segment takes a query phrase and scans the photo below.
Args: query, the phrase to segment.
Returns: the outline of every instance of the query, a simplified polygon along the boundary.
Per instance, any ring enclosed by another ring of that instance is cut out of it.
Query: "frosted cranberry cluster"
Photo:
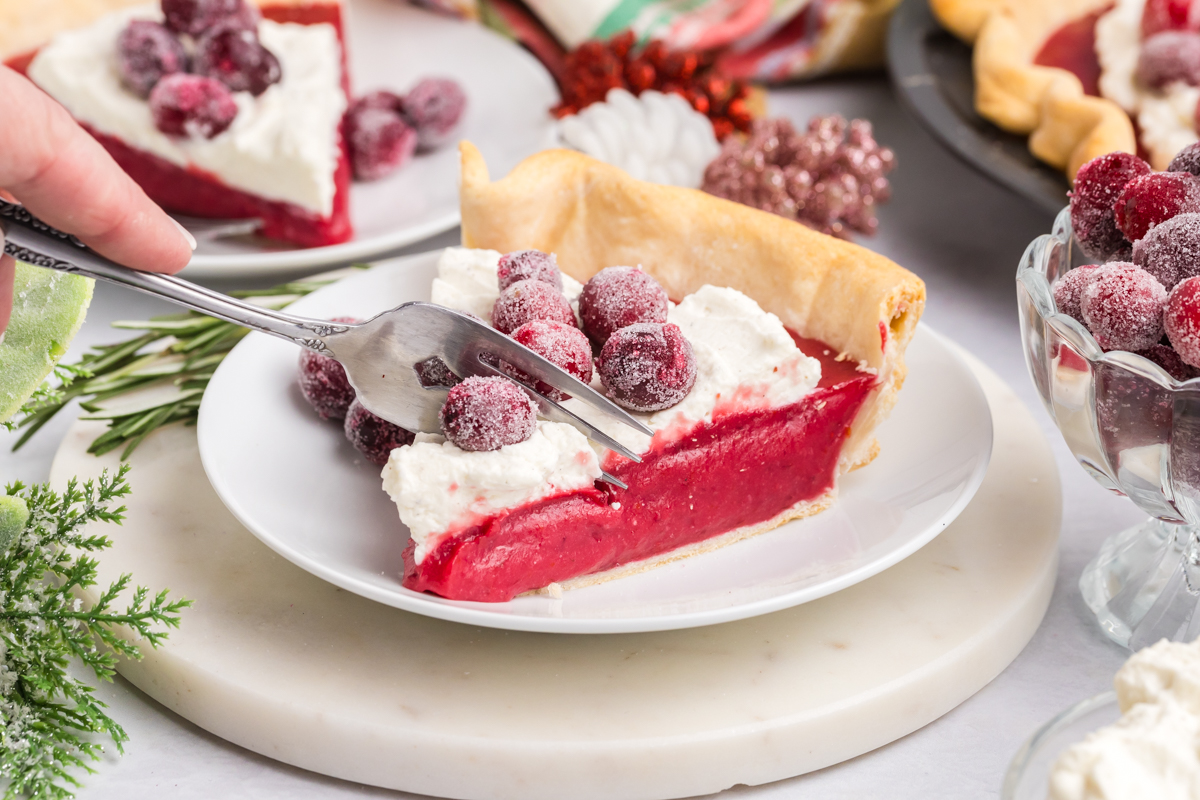
[[[676,405],[686,397],[697,379],[694,350],[678,326],[666,321],[670,304],[664,289],[641,269],[620,266],[603,269],[584,285],[579,300],[580,329],[574,311],[562,291],[563,280],[554,255],[528,249],[500,257],[497,273],[500,294],[493,307],[493,326],[586,384],[596,371],[608,395],[618,404],[635,411],[656,411]],[[536,426],[537,406],[515,382],[501,376],[457,378],[439,358],[415,366],[422,384],[450,387],[439,416],[441,428],[447,440],[466,451],[489,451],[528,440]],[[343,421],[345,435],[368,460],[380,466],[387,462],[391,450],[414,441],[414,435],[372,414],[359,403],[341,365],[329,357],[306,351],[300,355],[299,386],[302,394],[322,419]],[[498,367],[517,381],[530,383],[531,377],[503,361]],[[533,387],[555,401],[567,400],[566,395],[538,381]]]
[[[232,92],[247,91],[256,96],[281,79],[280,61],[258,40],[258,11],[243,0],[161,0],[164,22],[141,19],[132,20],[117,39],[117,65],[124,85],[132,92],[148,100],[156,127],[171,136],[212,138],[228,128],[239,113]]]
[[[352,103],[345,116],[345,131],[354,177],[359,180],[374,180],[390,174],[408,162],[416,151],[436,148],[448,140],[461,119],[466,107],[466,96],[459,84],[448,78],[427,78],[420,80],[405,96],[384,90],[368,93]]]
[[[1117,152],[1094,159],[1079,170],[1071,197],[1071,219],[1077,240],[1084,253],[1105,263],[1078,267],[1061,276],[1052,287],[1057,309],[1085,325],[1103,349],[1135,351],[1158,364],[1176,379],[1187,380],[1200,374],[1200,176],[1200,142],[1181,151],[1165,172],[1157,173],[1135,155]]]

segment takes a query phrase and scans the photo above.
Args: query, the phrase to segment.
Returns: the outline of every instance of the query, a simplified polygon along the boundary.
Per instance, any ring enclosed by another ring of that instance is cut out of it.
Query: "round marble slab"
[[[1058,475],[1050,450],[1029,412],[998,378],[974,363],[993,410],[996,446],[986,479],[970,506],[937,539],[893,568],[846,590],[789,610],[711,627],[645,634],[572,636],[481,629],[414,615],[361,598],[315,578],[276,555],[238,524],[213,493],[200,466],[193,429],[174,426],[149,437],[134,455],[128,517],[123,528],[108,528],[115,546],[100,559],[102,584],[127,571],[153,589],[165,587],[196,601],[162,649],[120,667],[121,674],[156,700],[214,734],[264,755],[314,771],[368,784],[464,800],[676,798],[713,793],[737,784],[760,784],[822,768],[884,745],[940,717],[992,680],[1023,648],[1043,618],[1053,587],[1061,509]],[[51,481],[60,488],[70,475],[95,476],[118,460],[85,454],[100,423],[76,423],[56,456]]]

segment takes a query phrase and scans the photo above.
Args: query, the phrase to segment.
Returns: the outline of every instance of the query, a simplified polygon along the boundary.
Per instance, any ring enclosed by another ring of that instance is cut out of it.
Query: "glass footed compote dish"
[[[1150,519],[1107,539],[1080,578],[1081,592],[1107,637],[1135,651],[1162,638],[1190,641],[1200,635],[1200,428],[1200,378],[1179,382],[1151,360],[1124,350],[1104,352],[1083,325],[1057,310],[1050,286],[1066,270],[1092,261],[1084,256],[1073,238],[1069,208],[1057,216],[1052,233],[1036,238],[1024,252],[1016,277],[1022,336],[1027,364],[1039,394],[1080,465],[1106,489],[1129,497]]]

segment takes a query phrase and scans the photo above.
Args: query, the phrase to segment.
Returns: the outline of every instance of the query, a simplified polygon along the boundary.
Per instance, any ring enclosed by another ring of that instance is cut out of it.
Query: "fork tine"
[[[621,480],[606,472],[602,471],[601,474],[601,479],[622,489],[628,490],[628,485]]]
[[[480,369],[478,374],[493,374],[513,380],[535,398],[539,406],[539,411],[542,416],[552,421],[565,423],[584,430],[587,436],[607,448],[637,463],[641,462],[640,456],[595,426],[524,383],[515,379],[489,364],[480,360],[478,364]]]
[[[652,430],[598,392],[543,357],[480,321],[461,312],[435,305],[413,303],[428,307],[453,316],[457,324],[466,324],[474,336],[471,341],[446,342],[458,346],[452,354],[447,346],[443,355],[452,366],[458,365],[464,369],[471,369],[481,353],[486,352],[510,363],[527,373],[533,378],[577,399],[593,410],[649,436],[654,436]],[[470,346],[479,344],[481,340],[487,344],[486,350]]]

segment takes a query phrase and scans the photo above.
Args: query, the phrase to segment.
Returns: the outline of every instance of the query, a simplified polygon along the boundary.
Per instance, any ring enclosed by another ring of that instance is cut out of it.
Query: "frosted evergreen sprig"
[[[184,599],[169,599],[167,589],[154,594],[138,585],[122,609],[116,602],[132,583],[129,574],[121,575],[89,606],[82,601],[79,591],[97,585],[97,560],[89,554],[111,547],[110,539],[87,529],[92,522],[121,523],[126,507],[116,504],[130,492],[125,464],[113,475],[106,470],[100,478],[80,483],[73,478],[61,494],[44,485],[10,484],[0,498],[0,785],[5,799],[61,800],[73,797],[79,771],[93,772],[89,764],[104,752],[95,734],[107,735],[119,752],[128,736],[105,712],[106,705],[94,696],[93,687],[69,675],[68,666],[77,658],[101,680],[112,680],[118,658],[141,658],[139,639],[156,648],[179,623],[179,612],[191,603]]]

